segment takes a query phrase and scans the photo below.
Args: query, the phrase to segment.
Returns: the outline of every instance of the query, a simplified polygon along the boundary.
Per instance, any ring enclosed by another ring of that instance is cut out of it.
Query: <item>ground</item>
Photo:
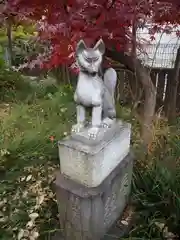
[[[58,213],[55,194],[52,186],[55,170],[59,168],[59,164],[57,146],[57,141],[69,133],[70,127],[74,121],[75,111],[75,107],[72,98],[73,89],[69,86],[64,86],[58,87],[54,83],[50,84],[40,82],[34,83],[27,87],[27,92],[22,95],[17,92],[9,97],[3,98],[0,107],[0,222],[0,240],[25,239],[31,239],[29,240],[42,239],[47,240],[56,233],[60,232],[58,221]],[[139,126],[136,118],[132,117],[129,109],[118,106],[118,115],[125,120],[131,122],[133,126],[132,146],[137,158],[134,170],[134,174],[132,188],[132,196],[128,208],[130,212],[134,213],[133,227],[124,239],[165,239],[165,235],[172,233],[170,238],[180,235],[178,224],[180,220],[180,213],[176,210],[180,210],[180,204],[179,200],[180,188],[179,182],[180,178],[179,164],[180,156],[180,129],[177,118],[177,126],[169,126],[165,119],[157,119],[154,124],[154,136],[153,142],[149,147],[149,154],[144,156],[140,147],[140,141]],[[121,223],[127,224],[129,220],[125,217]],[[131,216],[126,211],[124,216]],[[115,238],[120,237],[116,234]]]

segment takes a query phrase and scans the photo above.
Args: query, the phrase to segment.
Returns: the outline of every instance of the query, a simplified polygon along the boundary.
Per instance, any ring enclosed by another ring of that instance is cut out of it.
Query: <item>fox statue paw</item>
[[[88,130],[88,135],[90,139],[96,139],[97,136],[99,132],[99,128],[97,127],[93,127]]]
[[[101,126],[104,128],[110,128],[115,121],[115,119],[105,118],[102,122]]]
[[[83,123],[80,123],[73,125],[71,131],[73,133],[78,133],[84,128],[84,124]]]

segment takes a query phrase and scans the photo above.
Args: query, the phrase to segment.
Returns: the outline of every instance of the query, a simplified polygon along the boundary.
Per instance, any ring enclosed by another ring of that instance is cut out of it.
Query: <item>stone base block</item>
[[[129,152],[130,146],[131,125],[127,123],[122,123],[121,121],[117,121],[107,132],[102,132],[100,140],[95,145],[90,142],[92,141],[85,140],[79,141],[72,136],[68,137],[62,141],[59,141],[59,153],[61,173],[73,180],[88,187],[95,187],[101,184],[103,181],[113,170]],[[82,133],[81,136],[77,136],[83,139],[85,138]]]
[[[131,153],[129,153],[102,183],[102,184],[97,187],[93,188],[89,188],[82,185],[74,181],[67,178],[62,174],[58,173],[55,183],[57,197],[57,201],[59,210],[60,226],[63,232],[63,239],[68,240],[97,240],[102,238],[112,225],[122,213],[127,203],[131,187],[131,183],[133,164],[133,157]]]

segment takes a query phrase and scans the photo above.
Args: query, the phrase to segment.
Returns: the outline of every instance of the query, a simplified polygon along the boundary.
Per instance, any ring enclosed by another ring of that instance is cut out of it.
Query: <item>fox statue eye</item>
[[[85,61],[87,61],[89,63],[95,62],[99,60],[99,56],[94,52],[96,51],[91,51],[93,50],[89,51],[83,51],[82,55]]]
[[[100,58],[97,57],[93,57],[95,58],[89,57],[85,57],[87,56],[84,57],[86,61],[90,63],[95,62]]]

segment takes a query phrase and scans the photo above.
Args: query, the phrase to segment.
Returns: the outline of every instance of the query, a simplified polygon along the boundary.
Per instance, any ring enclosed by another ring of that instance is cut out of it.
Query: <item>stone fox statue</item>
[[[116,116],[115,103],[114,98],[114,94],[117,80],[117,76],[116,71],[112,68],[107,69],[104,75],[103,80],[99,75],[101,68],[102,59],[105,51],[105,46],[103,40],[100,39],[93,48],[87,48],[83,40],[80,40],[77,46],[76,53],[77,61],[80,70],[76,90],[74,95],[74,99],[77,105],[77,124],[72,127],[72,132],[79,132],[83,129],[85,124],[86,110],[87,107],[92,107],[92,119],[91,126],[88,131],[89,138],[96,138],[98,131],[100,127],[110,127],[113,120]]]

